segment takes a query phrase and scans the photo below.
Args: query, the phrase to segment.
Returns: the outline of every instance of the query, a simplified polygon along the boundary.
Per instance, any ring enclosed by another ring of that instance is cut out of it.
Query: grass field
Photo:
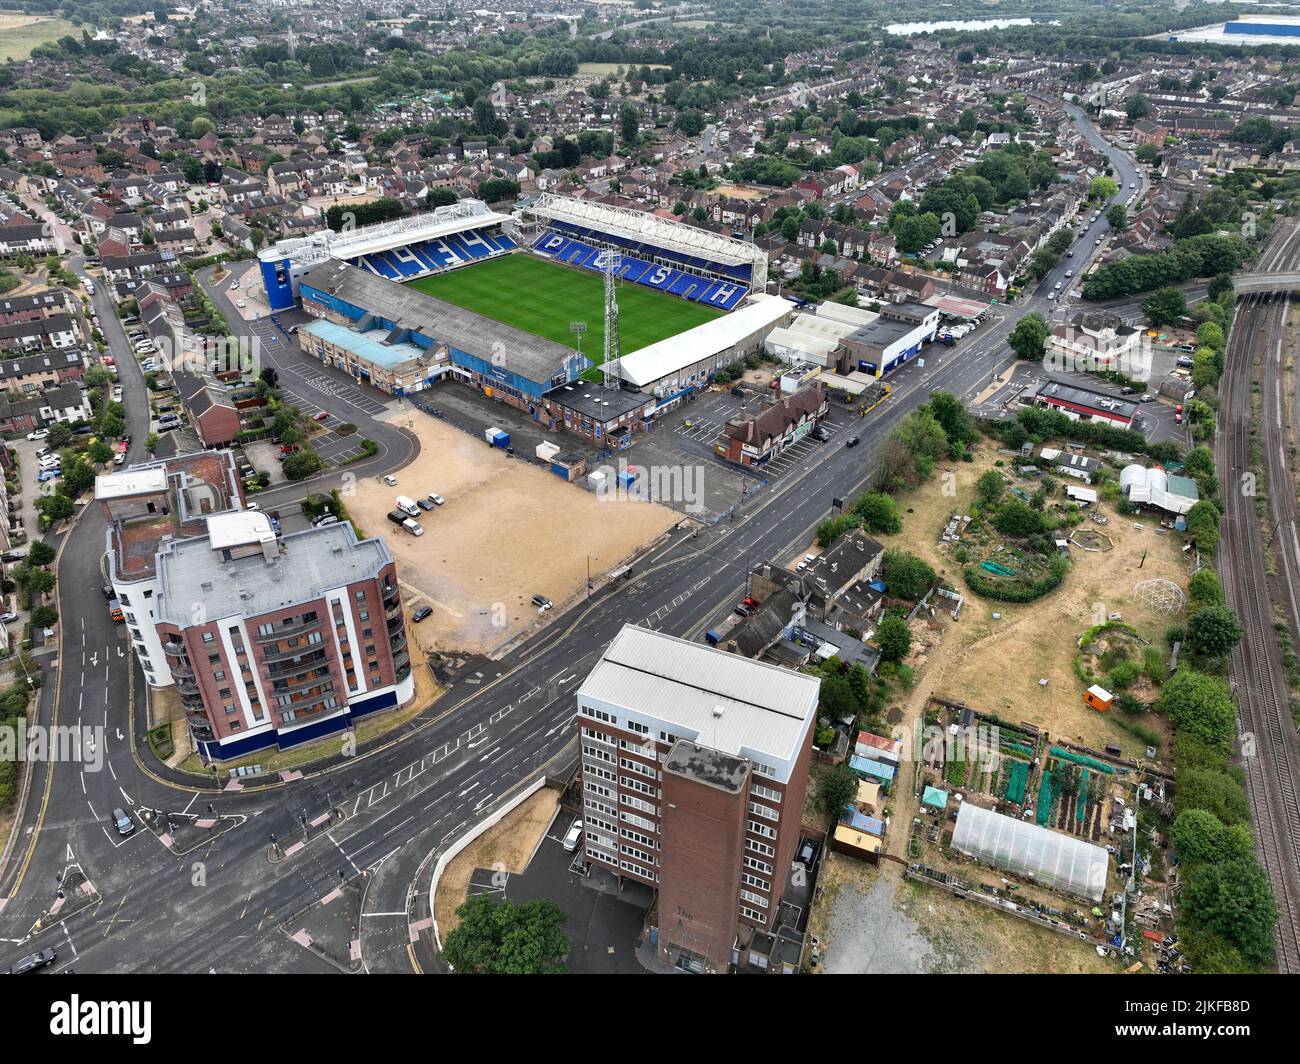
[[[17,12],[0,11],[0,61],[26,59],[36,46],[69,34],[77,34],[77,28],[70,22],[63,19]]]
[[[599,364],[603,345],[604,290],[602,277],[522,253],[503,256],[473,266],[408,282],[413,288],[497,321],[573,348],[575,338],[569,328],[571,321],[586,321],[588,329],[582,343],[583,353]],[[718,317],[723,312],[626,282],[618,288],[621,350],[626,354]]]

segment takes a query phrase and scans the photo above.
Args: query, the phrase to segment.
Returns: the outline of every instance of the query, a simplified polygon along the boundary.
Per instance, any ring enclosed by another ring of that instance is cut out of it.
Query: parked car
[[[577,851],[581,844],[583,835],[583,822],[580,820],[575,820],[564,836],[562,845],[565,852],[572,853]]]
[[[238,290],[240,286],[240,282],[237,280],[233,280],[230,285],[229,288],[231,291]]]
[[[539,612],[544,612],[552,608],[553,604],[547,597],[536,593],[531,600],[534,605],[538,607]]]
[[[329,415],[327,411],[322,410],[312,416],[312,420],[319,422],[322,422],[328,419]]]
[[[37,476],[37,482],[43,483],[61,477],[62,473],[60,467],[54,467],[40,472]]]
[[[750,607],[743,603],[739,603],[734,608],[734,612],[743,617],[748,617],[752,611]]]
[[[434,504],[427,499],[419,499],[417,502],[417,506],[424,511],[433,511],[435,508]]]
[[[242,299],[237,299],[235,302],[236,307],[243,310],[246,306],[246,302]]]
[[[29,441],[41,440],[47,438],[49,434],[47,429],[41,428],[28,433],[26,437]]]
[[[397,478],[391,474],[383,476],[383,481],[386,485],[391,487],[397,485]]]
[[[293,454],[300,450],[300,446],[296,444],[282,444],[279,450],[281,458],[283,458]]]
[[[425,619],[433,613],[432,608],[427,605],[422,605],[412,613],[412,622],[417,623]]]
[[[428,501],[432,503],[436,506],[442,506],[445,501],[441,496],[435,493],[430,493],[427,497]]]
[[[0,624],[7,624],[17,620],[19,618],[19,614],[15,612],[6,612],[0,615]]]

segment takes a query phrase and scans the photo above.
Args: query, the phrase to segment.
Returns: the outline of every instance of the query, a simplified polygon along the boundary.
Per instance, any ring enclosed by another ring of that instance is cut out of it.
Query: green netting
[[[1080,822],[1084,820],[1087,796],[1088,774],[1088,770],[1084,769],[1082,773],[1081,786],[1077,804],[1076,816],[1076,820]]]
[[[1036,821],[1039,826],[1046,825],[1049,818],[1052,806],[1052,788],[1051,777],[1047,774],[1042,774],[1040,788],[1037,802]]]
[[[1021,761],[1011,761],[1006,793],[1007,799],[1018,804],[1023,801],[1029,773],[1029,764]]]
[[[1062,760],[1069,761],[1108,774],[1114,774],[1114,767],[1080,754],[1075,753],[1053,745],[1050,750],[1051,756]]]
[[[1026,745],[1015,742],[1004,741],[1001,745],[1003,749],[1008,751],[1017,752],[1029,757],[1033,757],[1033,749]]]

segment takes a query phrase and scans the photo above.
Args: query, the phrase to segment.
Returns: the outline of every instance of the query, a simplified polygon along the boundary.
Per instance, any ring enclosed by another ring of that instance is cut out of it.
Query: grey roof
[[[375,576],[393,559],[384,540],[377,538],[358,541],[350,523],[342,522],[282,536],[275,561],[268,561],[260,552],[228,560],[211,546],[208,536],[165,542],[158,554],[157,620],[184,628],[192,626],[195,604],[202,603],[206,617],[213,620],[238,615],[248,618],[318,599],[327,592]]]
[[[799,744],[815,714],[820,683],[818,679],[634,625],[624,625],[580,687],[578,696],[596,699],[660,720],[715,750],[739,756],[765,755],[793,762]]]
[[[1037,394],[1038,399],[1053,399],[1095,409],[1104,410],[1112,414],[1129,419],[1133,418],[1138,410],[1138,404],[1109,394],[1075,387],[1056,381],[1051,381],[1040,389]]]
[[[575,354],[574,350],[498,322],[338,260],[328,260],[306,272],[301,283],[334,296],[379,317],[491,363],[498,364],[533,381],[548,383]]]
[[[745,787],[749,772],[749,762],[743,758],[723,753],[703,746],[690,740],[683,739],[674,744],[663,767],[666,772],[732,793],[738,793]]]

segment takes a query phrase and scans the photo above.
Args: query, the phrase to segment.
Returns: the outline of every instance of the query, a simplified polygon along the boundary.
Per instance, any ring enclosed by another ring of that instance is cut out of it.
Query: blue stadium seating
[[[617,272],[620,278],[697,302],[729,310],[749,293],[746,284],[719,281],[665,265],[646,261],[623,252],[622,262]],[[561,232],[545,231],[533,244],[533,249],[564,263],[602,272],[605,258],[599,249]],[[662,252],[655,248],[653,254],[662,256]]]
[[[688,269],[703,269],[732,278],[747,285],[752,274],[748,265],[734,265],[715,262],[702,257],[672,251],[646,244],[635,239],[604,231],[596,232],[571,223],[555,221],[549,227],[559,234],[582,240],[597,238],[600,242],[617,244],[635,256],[651,259],[667,260]]]

